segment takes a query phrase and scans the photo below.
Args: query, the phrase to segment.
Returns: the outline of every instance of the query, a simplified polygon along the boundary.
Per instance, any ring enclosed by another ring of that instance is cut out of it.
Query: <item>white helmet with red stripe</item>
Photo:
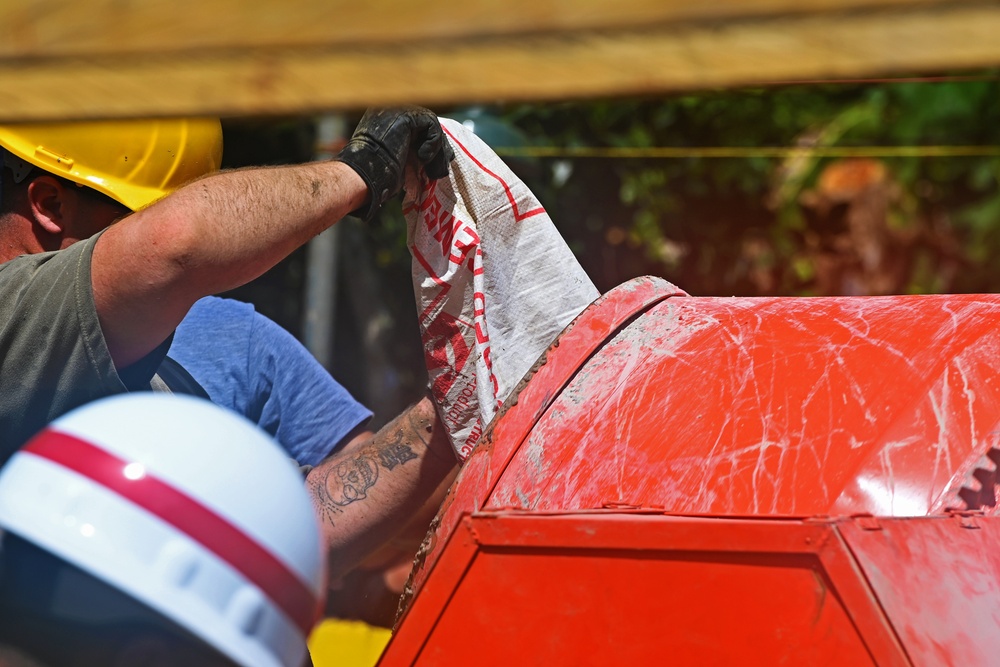
[[[59,418],[18,452],[0,472],[0,526],[50,552],[124,592],[193,633],[239,664],[264,667],[300,665],[305,657],[305,639],[320,611],[325,585],[325,565],[317,519],[297,467],[265,433],[245,419],[202,400],[184,396],[148,393],[124,395],[97,401]]]

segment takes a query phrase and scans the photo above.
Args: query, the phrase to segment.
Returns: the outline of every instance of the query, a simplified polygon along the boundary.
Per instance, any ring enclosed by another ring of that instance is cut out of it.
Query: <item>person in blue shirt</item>
[[[373,413],[353,398],[290,333],[254,309],[251,304],[218,297],[205,297],[196,302],[176,330],[168,355],[182,366],[203,388],[214,403],[243,415],[273,436],[300,465],[313,466],[354,439],[371,437],[366,425]]]

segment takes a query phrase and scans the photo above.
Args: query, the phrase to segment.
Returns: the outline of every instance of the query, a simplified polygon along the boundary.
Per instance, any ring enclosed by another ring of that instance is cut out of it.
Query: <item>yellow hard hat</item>
[[[219,169],[222,152],[221,124],[218,119],[184,118],[179,119],[91,121],[0,125],[0,145],[15,156],[48,172],[94,189],[116,200],[132,210],[143,208],[187,182]]]

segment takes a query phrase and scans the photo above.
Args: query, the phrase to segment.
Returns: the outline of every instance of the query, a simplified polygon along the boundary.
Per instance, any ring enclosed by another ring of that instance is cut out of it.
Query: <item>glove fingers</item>
[[[415,156],[423,166],[428,178],[437,179],[446,176],[453,153],[438,119],[431,111],[418,107],[401,107],[386,109],[369,109],[362,117],[350,141],[335,159],[345,162],[361,175],[369,189],[370,199],[367,206],[357,212],[365,219],[372,218],[385,201],[399,193],[403,187],[405,166],[411,156]]]
[[[428,177],[432,179],[439,179],[448,175],[448,164],[454,157],[454,152],[444,134],[438,121],[434,119],[433,125],[427,129],[426,137],[417,149],[417,156],[423,166]]]
[[[435,180],[446,177],[449,172],[448,163],[453,159],[454,155],[449,146],[439,151],[429,160],[424,163],[424,170],[428,177]]]

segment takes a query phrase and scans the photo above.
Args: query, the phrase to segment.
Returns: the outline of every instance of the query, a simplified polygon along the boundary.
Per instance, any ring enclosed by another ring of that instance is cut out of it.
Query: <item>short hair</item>
[[[35,168],[31,165],[18,159],[1,146],[0,149],[0,215],[13,211],[13,203],[11,196],[18,186],[26,187],[25,183],[28,177]]]
[[[133,212],[128,207],[109,196],[95,189],[73,181],[57,174],[52,173],[21,160],[8,151],[0,147],[0,215],[12,212],[14,203],[11,196],[18,188],[26,189],[31,180],[43,174],[53,177],[59,181],[66,187],[72,186],[90,198],[114,205],[122,210],[123,216]]]

